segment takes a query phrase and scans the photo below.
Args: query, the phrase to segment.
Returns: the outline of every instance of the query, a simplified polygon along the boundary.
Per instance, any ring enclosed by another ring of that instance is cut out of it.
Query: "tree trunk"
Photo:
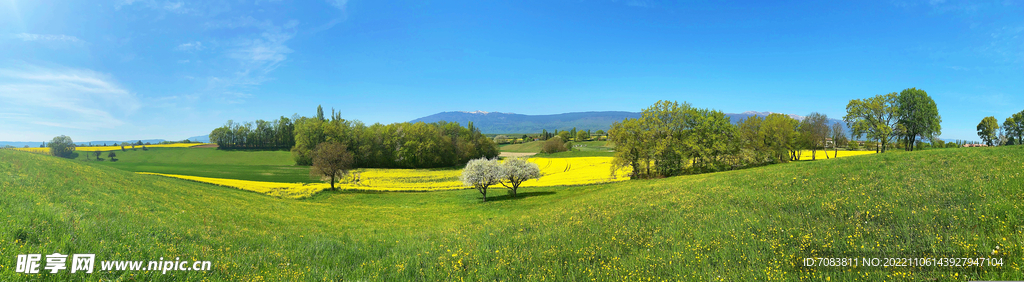
[[[331,190],[336,190],[335,185],[335,177],[332,175],[330,178],[330,182]]]

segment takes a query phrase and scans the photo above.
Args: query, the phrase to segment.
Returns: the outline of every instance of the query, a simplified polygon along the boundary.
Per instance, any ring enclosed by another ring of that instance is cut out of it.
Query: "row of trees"
[[[598,130],[593,133],[589,129],[585,131],[577,131],[575,127],[568,131],[561,131],[555,130],[553,133],[543,129],[539,137],[540,140],[548,140],[556,136],[560,136],[565,141],[573,140],[572,137],[576,141],[580,141],[589,140],[593,137],[600,137],[606,134],[604,130]]]
[[[977,133],[984,143],[990,146],[1015,145],[1024,144],[1024,110],[1006,118],[1000,127],[998,120],[993,116],[986,117],[977,125]]]
[[[229,120],[224,126],[214,129],[209,136],[211,142],[217,144],[222,148],[292,148],[295,144],[294,130],[295,126],[292,119],[283,116],[275,121],[258,120],[254,122],[245,122],[239,123]]]
[[[467,128],[455,123],[442,122],[432,123],[397,123],[385,125],[378,123],[368,126],[359,121],[350,121],[341,118],[340,113],[332,113],[329,120],[322,116],[322,110],[318,109],[318,117],[299,117],[294,120],[294,145],[291,150],[296,163],[300,165],[313,165],[313,149],[324,142],[335,142],[345,146],[352,155],[354,167],[395,168],[421,168],[444,167],[459,165],[477,158],[495,158],[499,153],[497,145],[469,123]]]
[[[847,106],[847,115],[843,118],[851,128],[853,136],[860,138],[864,136],[881,144],[878,148],[879,152],[884,152],[894,140],[901,140],[906,151],[913,151],[918,140],[935,140],[941,133],[941,119],[934,101],[923,89],[909,88],[897,93],[893,92],[868,98],[851,100]]]
[[[632,167],[632,178],[664,177],[690,173],[701,173],[769,163],[786,162],[799,159],[801,149],[812,150],[815,159],[817,151],[832,143],[829,138],[842,142],[846,139],[841,125],[830,125],[825,114],[812,113],[800,121],[783,114],[772,114],[766,117],[755,116],[745,119],[735,126],[722,111],[693,108],[690,104],[665,101],[660,101],[651,107],[644,109],[640,118],[630,119],[615,123],[609,133],[609,139],[616,144],[614,165]]]

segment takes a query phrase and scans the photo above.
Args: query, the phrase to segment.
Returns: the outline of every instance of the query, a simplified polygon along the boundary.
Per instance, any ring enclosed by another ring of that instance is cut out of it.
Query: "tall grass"
[[[721,281],[782,280],[1022,280],[1024,221],[1024,146],[881,154],[819,162],[801,162],[719,173],[587,186],[532,188],[520,191],[521,198],[493,197],[481,204],[475,190],[423,193],[323,193],[306,200],[279,199],[239,190],[155,176],[139,175],[108,167],[28,153],[0,149],[0,281],[89,279],[178,281],[187,280],[593,280],[717,280]],[[99,260],[154,260],[162,256],[214,261],[214,270],[207,272],[110,272],[87,274],[27,275],[12,273],[16,254],[95,253]],[[894,269],[839,271],[800,268],[793,265],[799,258],[812,255],[938,253],[961,255],[988,254],[998,246],[1006,254],[1003,268],[952,268],[933,271]]]

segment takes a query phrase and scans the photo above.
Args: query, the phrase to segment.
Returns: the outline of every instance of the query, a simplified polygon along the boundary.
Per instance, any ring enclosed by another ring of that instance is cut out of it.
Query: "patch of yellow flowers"
[[[145,147],[150,148],[184,148],[196,146],[200,145],[204,145],[204,143],[176,143],[172,144],[166,144],[144,145]],[[119,145],[115,146],[103,146],[81,147],[76,147],[76,151],[113,151],[120,150],[123,148]],[[135,145],[135,149],[141,149],[142,145]],[[124,146],[125,149],[132,149],[131,145],[126,145],[128,146]]]
[[[826,159],[826,153],[828,158],[845,157],[862,155],[873,154],[876,152],[872,150],[870,151],[845,151],[821,150],[817,150],[816,155],[818,160]],[[812,150],[801,150],[800,155],[799,153],[800,159],[799,160],[803,161],[812,160]]]
[[[334,184],[338,189],[373,191],[435,191],[467,189],[459,179],[462,171],[453,169],[356,169],[341,183]],[[538,164],[541,170],[541,178],[528,180],[522,183],[522,187],[533,187],[579,185],[628,180],[628,170],[618,170],[612,175],[612,157],[579,157],[577,158],[530,158],[529,161]],[[177,178],[241,189],[284,198],[306,198],[331,187],[328,183],[289,183],[252,181],[203,177],[143,172],[139,173]],[[499,183],[496,187],[501,187]]]
[[[77,146],[74,150],[79,151],[89,152],[96,151],[116,151],[122,149],[120,145],[115,146],[93,146],[89,147],[85,146]],[[167,144],[145,145],[144,146],[148,148],[186,148],[201,145],[205,145],[205,143],[175,143],[173,144]],[[49,154],[51,148],[47,147],[30,147],[28,148],[11,148],[15,150],[36,153]],[[125,149],[132,149],[131,145],[124,146]],[[139,149],[144,145],[135,145],[137,150]]]

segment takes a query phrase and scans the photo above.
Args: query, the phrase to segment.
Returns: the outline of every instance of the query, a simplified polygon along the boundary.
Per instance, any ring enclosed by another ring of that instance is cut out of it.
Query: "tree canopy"
[[[993,116],[989,116],[982,119],[982,120],[977,126],[977,133],[980,138],[989,146],[994,146],[993,142],[998,138],[997,133],[999,126],[997,119]]]
[[[941,134],[941,118],[934,100],[923,90],[912,88],[901,91],[897,97],[897,113],[900,132],[902,138],[907,145],[905,150],[910,151],[915,150],[913,145],[919,139],[930,139]]]
[[[1012,143],[1017,145],[1024,144],[1024,111],[1022,111],[1012,115],[1005,120],[1003,124],[1003,128],[1006,133],[1007,137]]]
[[[51,155],[66,158],[70,158],[74,152],[76,146],[70,137],[63,135],[59,135],[61,136],[54,137],[47,145],[49,148]]]
[[[898,107],[897,100],[897,93],[893,92],[888,94],[880,95],[864,99],[859,99],[851,100],[847,106],[847,114],[843,119],[852,130],[851,134],[858,138],[866,135],[867,139],[878,141],[882,145],[880,149],[883,153],[896,134],[898,120],[897,111]]]
[[[499,183],[502,178],[502,171],[496,159],[479,158],[477,159],[470,160],[465,167],[461,175],[461,180],[465,185],[470,186],[478,190],[483,195],[483,201],[486,201],[487,190],[489,186]]]
[[[530,179],[536,179],[541,177],[539,166],[535,163],[528,162],[525,157],[516,157],[507,159],[499,165],[500,173],[499,183],[510,190],[510,193],[514,198],[517,194],[517,190],[521,184],[523,182]]]
[[[344,177],[352,167],[353,161],[353,157],[348,151],[346,146],[336,142],[326,142],[317,145],[313,152],[313,164],[310,169],[311,176],[320,178],[329,181],[332,190],[336,190],[335,183],[339,180],[344,178]]]

